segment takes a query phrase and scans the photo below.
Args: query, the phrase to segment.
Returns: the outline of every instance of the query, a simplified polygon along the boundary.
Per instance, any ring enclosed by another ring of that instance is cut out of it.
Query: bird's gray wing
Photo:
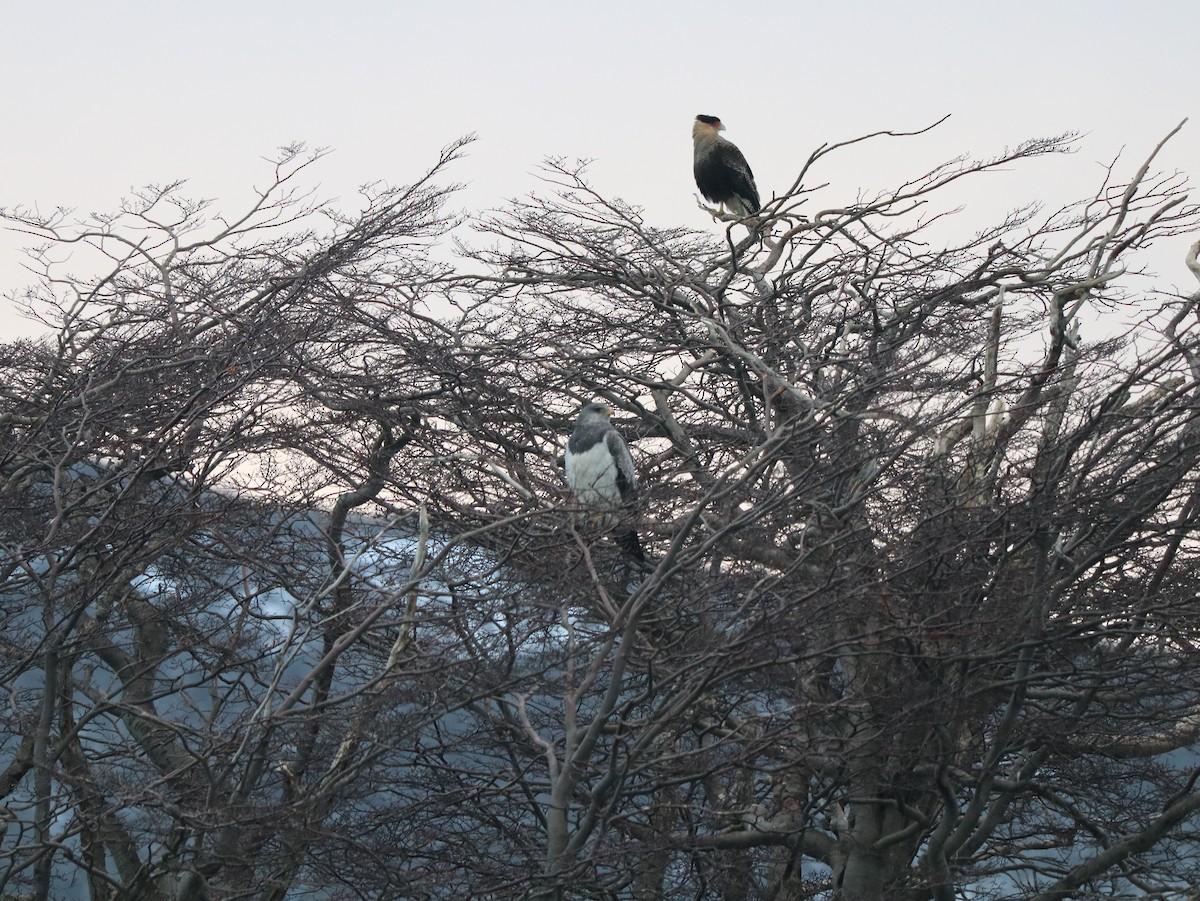
[[[730,172],[731,185],[735,194],[744,199],[750,208],[750,212],[757,212],[761,207],[759,196],[752,171],[746,159],[738,147],[727,141],[722,147],[722,157]]]
[[[606,434],[605,439],[607,448],[613,459],[616,469],[616,479],[621,498],[623,504],[631,504],[637,499],[636,478],[633,461],[628,447],[623,439],[615,429],[611,429]]]
[[[753,173],[744,155],[737,146],[730,142],[726,142],[725,147],[725,155],[727,163],[731,168],[740,171],[749,180],[753,180]]]

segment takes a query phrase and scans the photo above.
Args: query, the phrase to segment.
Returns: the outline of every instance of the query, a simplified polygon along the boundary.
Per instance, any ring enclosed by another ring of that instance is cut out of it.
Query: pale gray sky
[[[135,185],[186,178],[193,195],[219,198],[219,208],[234,213],[267,170],[261,158],[293,140],[336,150],[316,171],[325,196],[347,196],[363,181],[407,181],[428,167],[441,146],[470,131],[481,137],[452,175],[471,184],[459,202],[469,210],[495,206],[530,189],[536,164],[546,155],[592,158],[595,186],[645,208],[651,224],[714,227],[694,205],[689,124],[696,113],[719,114],[753,166],[764,198],[787,187],[813,147],[882,128],[913,130],[950,113],[950,121],[922,139],[859,148],[819,174],[832,183],[826,202],[851,201],[860,190],[883,188],[964,151],[985,156],[1027,138],[1072,130],[1086,133],[1076,156],[997,177],[995,193],[971,201],[987,212],[1039,197],[1054,205],[1094,191],[1108,162],[1124,149],[1121,172],[1128,174],[1169,129],[1196,110],[1196,39],[1200,31],[1200,4],[1193,0],[1134,4],[1104,0],[969,2],[624,2],[344,2],[209,0],[205,3],[4,1],[0,45],[0,205],[72,206],[84,211],[111,209]],[[1167,148],[1160,165],[1200,178],[1199,116]],[[27,283],[17,250],[27,239],[0,232],[0,294]],[[1160,257],[1165,283],[1188,284],[1182,238]],[[29,331],[3,304],[0,334]]]

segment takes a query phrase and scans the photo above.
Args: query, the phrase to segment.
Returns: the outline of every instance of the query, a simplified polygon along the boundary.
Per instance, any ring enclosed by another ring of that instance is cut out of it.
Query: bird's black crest
[[[697,120],[703,123],[711,125],[716,124],[720,122],[720,118],[715,116],[705,115],[701,114],[696,116]]]

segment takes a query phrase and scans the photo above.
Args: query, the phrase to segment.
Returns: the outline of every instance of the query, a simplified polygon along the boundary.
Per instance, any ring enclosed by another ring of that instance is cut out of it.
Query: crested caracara
[[[704,197],[711,202],[720,204],[722,211],[726,207],[741,219],[757,212],[760,208],[759,196],[750,167],[738,147],[718,134],[725,128],[718,117],[698,114],[693,125],[694,155],[694,174],[697,185]]]

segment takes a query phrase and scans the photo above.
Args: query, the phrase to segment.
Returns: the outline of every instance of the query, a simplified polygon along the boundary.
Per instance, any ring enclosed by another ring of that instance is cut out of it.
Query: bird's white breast
[[[568,484],[577,492],[581,505],[596,508],[618,508],[621,504],[621,494],[618,484],[616,463],[605,442],[600,441],[581,453],[572,453],[568,450],[565,456],[565,467]]]

